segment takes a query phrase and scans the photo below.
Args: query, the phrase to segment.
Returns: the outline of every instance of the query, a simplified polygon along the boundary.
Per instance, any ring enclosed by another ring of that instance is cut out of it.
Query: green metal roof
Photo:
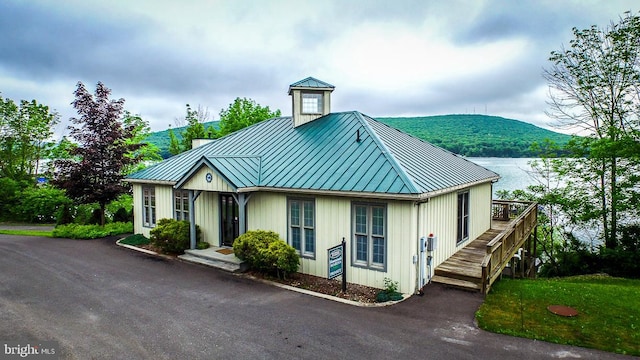
[[[292,87],[315,88],[330,88],[334,90],[335,86],[317,79],[313,77],[308,77],[304,79],[296,82],[290,85],[290,91]]]
[[[459,156],[383,124],[356,111],[329,114],[295,128],[291,117],[281,117],[264,121],[176,156],[129,176],[130,180],[140,182],[165,182],[180,185],[188,174],[204,164],[214,169],[236,188],[262,187],[303,190],[357,192],[370,193],[416,195],[438,191],[473,183],[498,179],[498,175]]]

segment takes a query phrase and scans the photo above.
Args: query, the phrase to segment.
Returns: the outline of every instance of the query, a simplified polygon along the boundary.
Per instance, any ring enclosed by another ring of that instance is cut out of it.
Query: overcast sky
[[[290,116],[292,107],[287,92],[290,83],[312,76],[336,86],[332,99],[332,111],[358,110],[373,117],[479,113],[513,118],[548,128],[551,120],[545,116],[547,85],[541,74],[550,52],[570,43],[572,27],[606,26],[626,11],[639,12],[638,0],[520,1],[507,0],[429,1],[424,0],[362,1],[334,0],[312,1],[116,0],[104,1],[82,0],[1,0],[0,5],[0,96],[17,101],[35,99],[58,112],[63,122],[55,132],[64,134],[68,118],[76,115],[71,105],[77,82],[82,81],[92,92],[99,80],[113,90],[112,98],[125,98],[125,108],[149,121],[153,130],[163,130],[185,116],[185,103],[208,108],[214,119],[237,97],[247,97]]]

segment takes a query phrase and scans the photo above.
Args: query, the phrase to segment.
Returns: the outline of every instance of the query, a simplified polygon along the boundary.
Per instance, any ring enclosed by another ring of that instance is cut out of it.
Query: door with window
[[[220,242],[221,246],[232,246],[234,241],[239,235],[239,211],[238,204],[232,195],[228,194],[220,194],[220,213],[221,235],[221,240]]]

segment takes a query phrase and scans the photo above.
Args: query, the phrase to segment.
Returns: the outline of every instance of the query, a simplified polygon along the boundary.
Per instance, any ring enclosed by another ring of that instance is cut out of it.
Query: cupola
[[[294,127],[302,125],[330,113],[331,107],[331,93],[336,87],[313,77],[309,77],[289,85],[289,93],[292,97],[292,114]]]

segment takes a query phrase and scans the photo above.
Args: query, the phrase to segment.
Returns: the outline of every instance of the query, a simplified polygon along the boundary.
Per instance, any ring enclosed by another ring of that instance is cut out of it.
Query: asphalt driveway
[[[397,305],[379,308],[362,308],[300,294],[206,267],[145,255],[115,245],[115,239],[81,241],[0,235],[0,341],[59,341],[61,358],[70,359],[420,359],[524,359],[557,358],[608,359],[628,357],[597,351],[487,333],[474,326],[474,312],[482,301],[481,295],[431,286],[424,297],[415,296]]]

